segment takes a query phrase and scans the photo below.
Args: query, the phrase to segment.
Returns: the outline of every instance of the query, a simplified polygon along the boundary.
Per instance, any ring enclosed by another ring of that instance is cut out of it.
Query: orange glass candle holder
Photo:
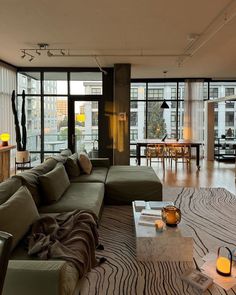
[[[174,206],[170,205],[166,206],[167,207],[162,208],[162,219],[166,224],[167,226],[171,226],[173,227],[180,223],[181,219],[181,213],[180,209]]]

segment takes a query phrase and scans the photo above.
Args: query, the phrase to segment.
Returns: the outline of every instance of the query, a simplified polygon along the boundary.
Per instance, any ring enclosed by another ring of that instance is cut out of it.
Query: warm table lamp
[[[2,142],[2,146],[8,146],[8,142],[10,139],[10,135],[7,133],[2,133],[0,136],[0,138]]]
[[[229,276],[231,275],[232,265],[232,254],[229,248],[227,247],[219,247],[218,250],[218,256],[216,262],[216,269],[217,273],[223,276]],[[221,257],[220,252],[221,248],[225,248],[229,252],[229,256],[228,257],[222,256]]]

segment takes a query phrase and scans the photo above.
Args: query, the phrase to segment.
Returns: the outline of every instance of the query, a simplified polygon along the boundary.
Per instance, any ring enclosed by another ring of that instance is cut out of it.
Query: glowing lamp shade
[[[8,142],[10,139],[10,135],[7,133],[2,133],[0,136],[0,138],[2,142],[2,146],[8,146]]]
[[[78,122],[82,122],[80,123],[85,122],[85,114],[77,114],[76,117],[76,121]]]
[[[216,269],[217,273],[223,276],[229,276],[231,275],[232,265],[232,254],[228,247],[219,247],[218,250],[218,255],[216,263]],[[220,253],[221,248],[225,248],[229,253],[229,257],[221,256]]]

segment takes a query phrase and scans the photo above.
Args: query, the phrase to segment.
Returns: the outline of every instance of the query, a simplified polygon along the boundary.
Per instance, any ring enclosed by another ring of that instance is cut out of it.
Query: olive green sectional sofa
[[[53,158],[48,158],[45,162],[30,170],[20,173],[6,181],[0,184],[0,206],[9,200],[22,186],[26,186],[33,198],[40,215],[49,214],[54,215],[58,213],[67,212],[80,209],[92,210],[100,219],[104,204],[111,204],[115,205],[130,204],[134,199],[145,200],[162,200],[162,184],[151,167],[112,166],[110,167],[108,159],[91,159],[93,167],[91,174],[69,175],[66,164],[69,158],[76,159],[67,152],[63,152],[60,156]],[[4,286],[3,295],[11,295],[15,294],[22,295],[67,295],[74,294],[75,290],[79,290],[78,275],[77,269],[64,261],[54,260],[41,261],[28,256],[23,238],[12,251]],[[46,189],[56,189],[61,190],[62,182],[59,175],[56,180],[51,178],[56,169],[62,169],[66,170],[69,176],[69,183],[66,189],[58,199],[49,203],[45,202],[41,185],[43,180],[49,181]],[[17,220],[17,211],[15,216],[9,216],[9,220]],[[22,225],[16,222],[16,226],[19,227]],[[59,166],[63,165],[66,169]]]

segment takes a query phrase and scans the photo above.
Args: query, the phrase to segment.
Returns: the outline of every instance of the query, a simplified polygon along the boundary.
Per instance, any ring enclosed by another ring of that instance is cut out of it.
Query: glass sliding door
[[[67,148],[68,144],[67,145],[68,139],[68,118],[67,101],[67,97],[63,97],[45,96],[44,99],[44,151],[48,154],[52,155],[61,150]]]
[[[76,100],[74,103],[74,130],[72,136],[72,143],[76,152],[83,152],[87,153],[90,158],[94,158],[98,157],[98,101],[81,101]]]

